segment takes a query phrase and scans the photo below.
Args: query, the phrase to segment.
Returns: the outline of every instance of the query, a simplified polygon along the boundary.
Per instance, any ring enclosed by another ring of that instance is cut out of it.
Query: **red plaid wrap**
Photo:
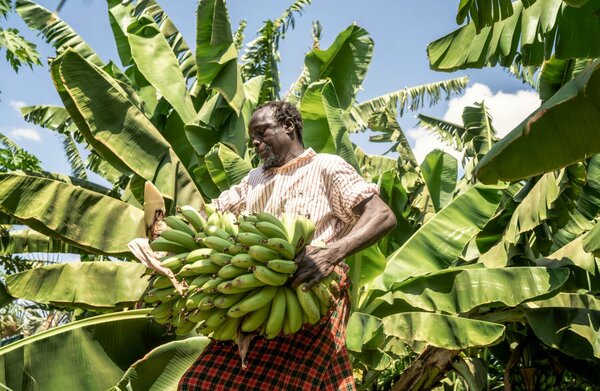
[[[317,325],[307,326],[291,336],[281,336],[270,340],[260,337],[253,340],[245,361],[247,368],[243,368],[236,344],[213,341],[183,376],[179,383],[178,390],[184,391],[193,390],[324,390],[355,390],[352,368],[345,345],[347,320],[349,315],[349,301],[345,274],[342,272],[343,295],[334,308]]]

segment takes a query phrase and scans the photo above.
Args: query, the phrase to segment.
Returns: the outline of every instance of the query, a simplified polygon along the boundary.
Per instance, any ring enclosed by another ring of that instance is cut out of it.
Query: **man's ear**
[[[288,117],[285,121],[284,123],[284,127],[286,131],[286,133],[290,134],[295,134],[295,128],[294,123],[291,118]]]

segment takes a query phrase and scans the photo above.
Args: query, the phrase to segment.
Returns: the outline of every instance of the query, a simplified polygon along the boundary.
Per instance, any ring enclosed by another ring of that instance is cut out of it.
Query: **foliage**
[[[0,133],[0,144],[5,146],[0,148],[0,172],[15,171],[15,170],[34,171],[40,171],[40,160],[35,156],[22,149],[6,136]]]

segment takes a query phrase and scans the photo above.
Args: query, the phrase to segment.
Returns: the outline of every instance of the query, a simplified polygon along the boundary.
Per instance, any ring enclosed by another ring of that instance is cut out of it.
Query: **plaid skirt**
[[[349,315],[349,300],[347,290],[343,289],[344,293],[333,310],[316,325],[307,326],[293,335],[279,337],[269,340],[258,336],[253,340],[245,360],[246,368],[243,368],[236,344],[213,341],[180,379],[178,390],[182,391],[197,390],[312,390],[355,390],[352,368],[345,345],[347,320]]]

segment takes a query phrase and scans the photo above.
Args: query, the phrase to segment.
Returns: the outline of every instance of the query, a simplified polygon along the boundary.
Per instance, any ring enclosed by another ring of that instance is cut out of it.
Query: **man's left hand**
[[[298,264],[298,269],[292,279],[292,286],[296,287],[305,281],[307,291],[331,273],[336,265],[340,263],[343,259],[335,246],[327,247],[322,247],[306,246],[304,250],[297,256],[296,261]]]

